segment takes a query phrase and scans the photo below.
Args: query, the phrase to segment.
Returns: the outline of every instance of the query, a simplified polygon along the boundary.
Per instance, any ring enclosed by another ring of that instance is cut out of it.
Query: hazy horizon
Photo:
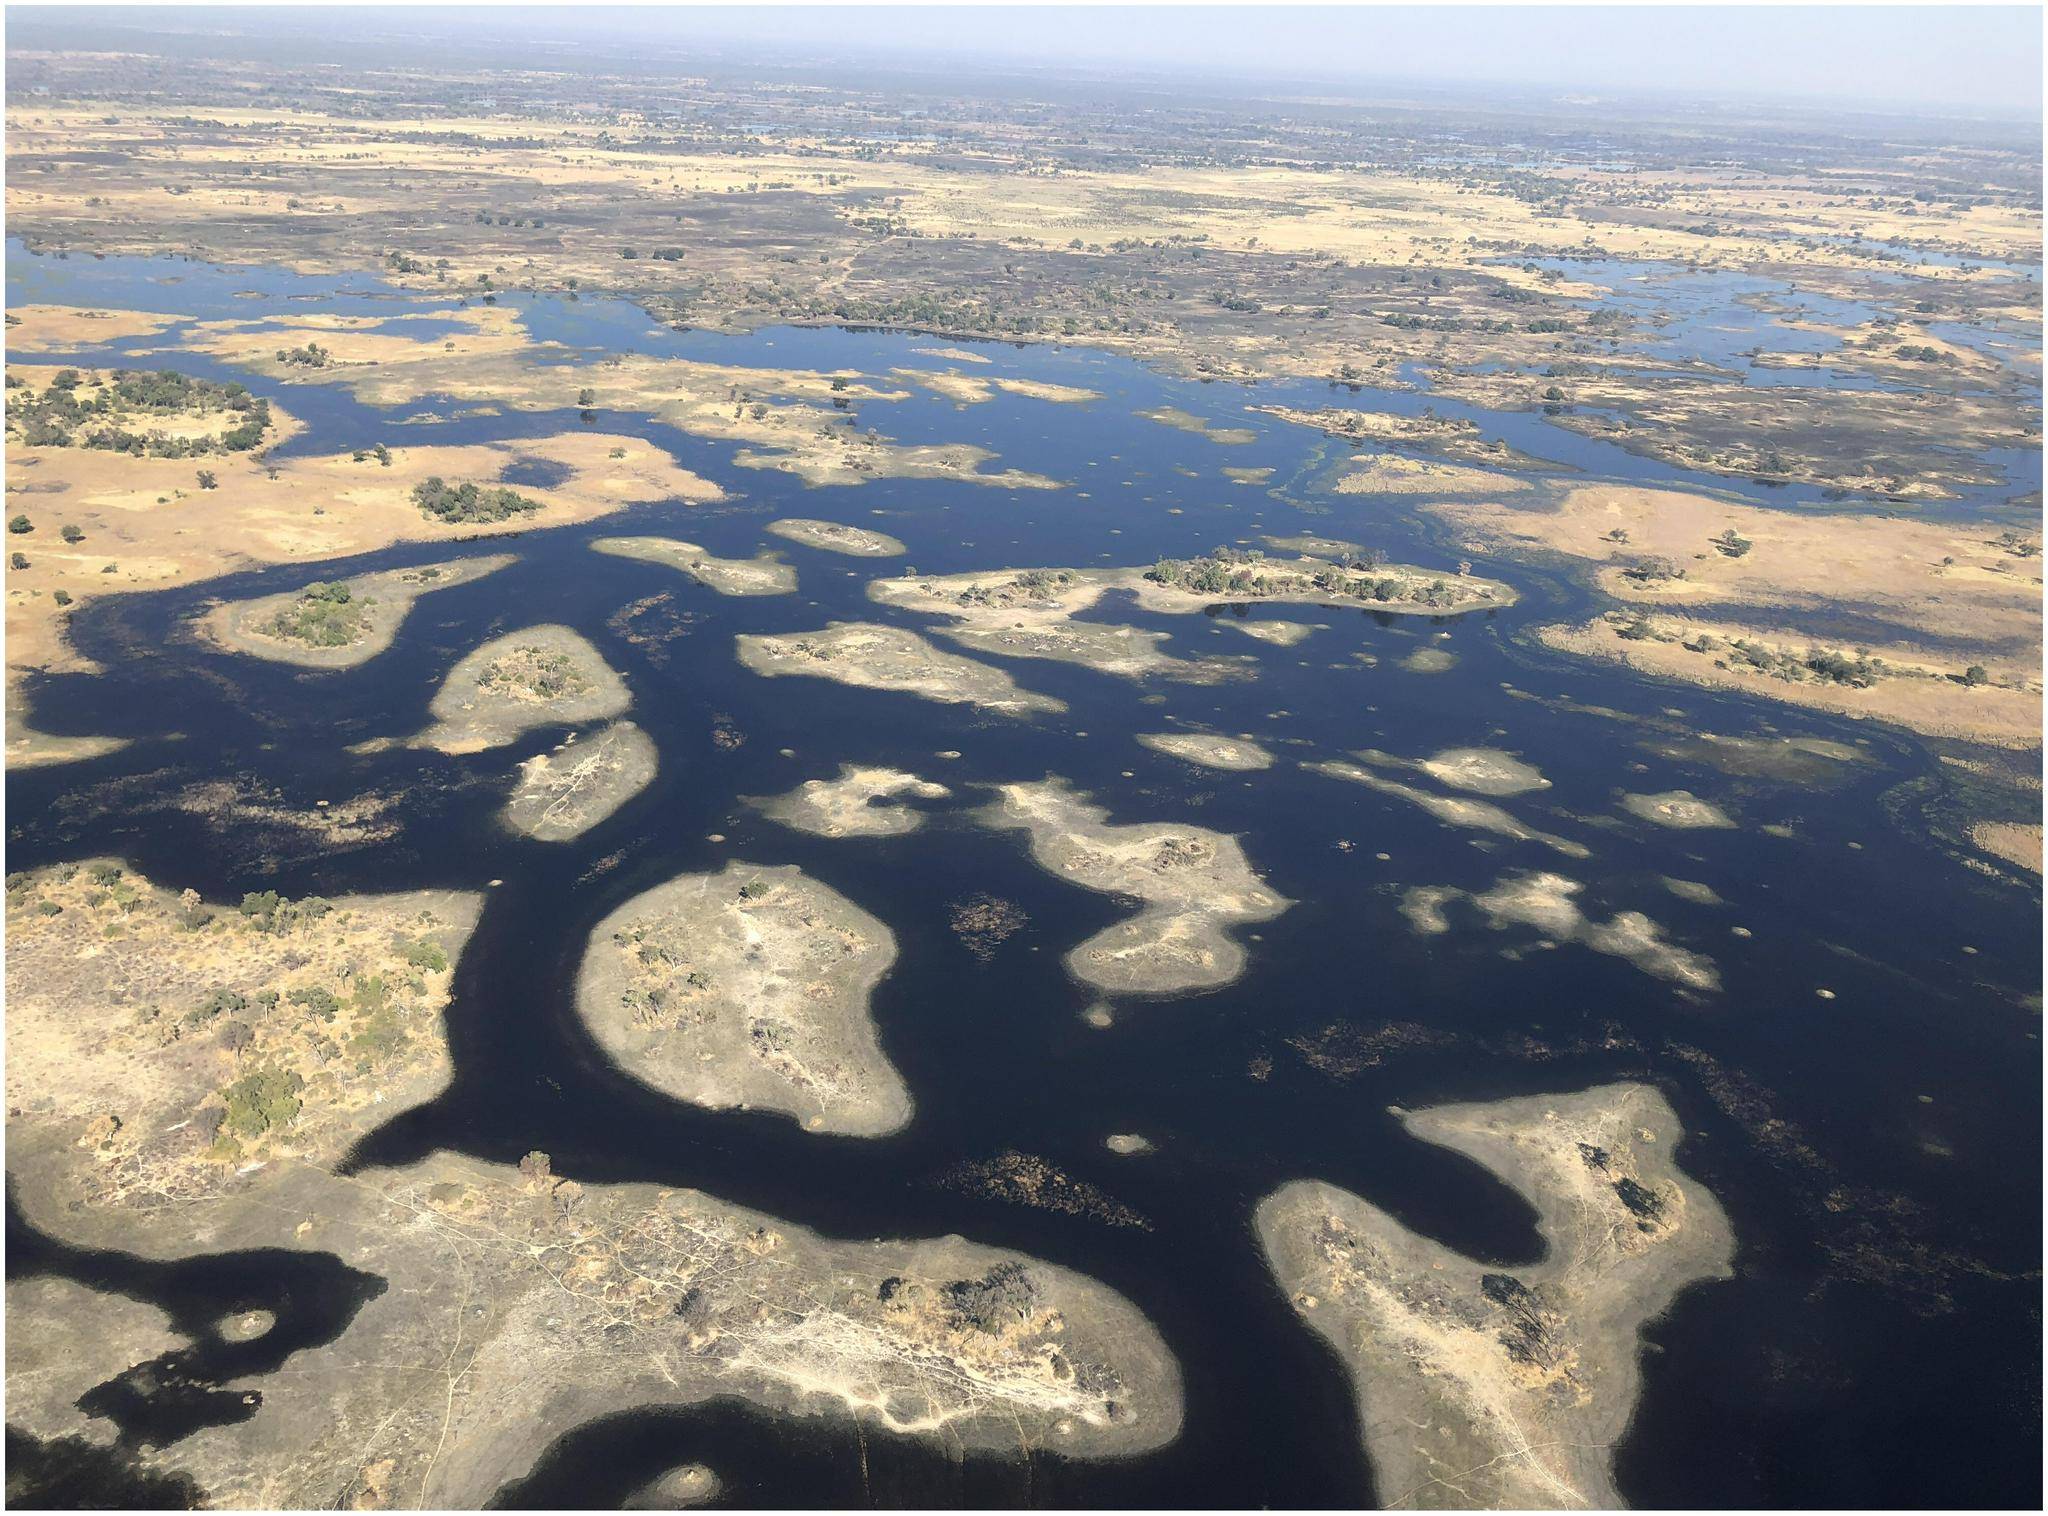
[[[859,59],[902,66],[956,58],[1027,68],[1122,69],[1146,75],[1194,71],[1251,83],[1405,84],[1575,92],[1878,105],[1913,111],[2041,119],[2042,12],[2034,6],[1483,6],[791,6],[492,8],[490,38],[477,37],[479,10],[466,7],[8,7],[10,21],[89,34],[119,31],[288,37],[344,25],[357,41],[379,29],[479,46],[514,34],[538,42],[627,43],[766,53],[792,65]]]

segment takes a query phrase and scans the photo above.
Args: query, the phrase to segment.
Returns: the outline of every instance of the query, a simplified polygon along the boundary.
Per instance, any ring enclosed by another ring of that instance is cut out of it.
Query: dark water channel
[[[427,544],[89,604],[71,635],[104,674],[47,678],[32,690],[38,728],[136,739],[100,760],[8,774],[10,870],[107,853],[207,898],[496,885],[454,978],[449,1091],[378,1130],[354,1158],[365,1169],[448,1149],[509,1162],[538,1147],[573,1179],[686,1185],[842,1237],[964,1235],[1073,1267],[1128,1295],[1160,1328],[1185,1373],[1186,1435],[1158,1454],[1113,1465],[969,1458],[835,1422],[767,1417],[736,1401],[619,1415],[567,1434],[501,1503],[612,1506],[677,1462],[704,1461],[732,1504],[1349,1505],[1370,1488],[1346,1378],[1269,1280],[1249,1226],[1253,1204],[1287,1179],[1331,1180],[1472,1256],[1512,1263],[1539,1251],[1529,1208],[1477,1166],[1409,1138],[1387,1108],[1573,1089],[1624,1076],[1658,1082],[1691,1131],[1681,1162],[1727,1206],[1740,1244],[1736,1280],[1692,1289],[1649,1333],[1642,1407],[1618,1458],[1621,1489],[1637,1505],[2029,1505],[2039,1501],[2039,895],[1978,879],[1884,809],[1882,795],[1934,768],[1920,747],[1877,729],[1539,655],[1510,637],[1523,624],[1589,613],[1578,590],[1511,564],[1479,564],[1524,592],[1513,610],[1440,623],[1296,606],[1246,612],[1326,624],[1292,649],[1256,641],[1215,617],[1153,617],[1110,603],[1091,614],[1170,632],[1169,652],[1249,658],[1258,676],[1215,687],[1139,686],[1061,664],[999,659],[1022,684],[1068,701],[1067,714],[1025,722],[812,680],[756,678],[732,656],[736,632],[813,630],[834,619],[926,624],[865,600],[874,573],[1130,563],[1309,531],[1436,563],[1460,555],[1403,501],[1320,489],[1329,454],[1312,434],[1242,410],[1267,400],[1410,408],[1427,396],[1177,382],[1088,352],[982,344],[972,373],[1089,386],[1104,397],[1083,407],[1005,396],[965,409],[922,394],[862,414],[897,441],[971,441],[1070,487],[1022,492],[919,480],[814,489],[636,415],[600,413],[595,426],[652,439],[730,493],[722,505],[645,504],[595,523],[458,546]],[[641,889],[734,859],[796,864],[889,923],[900,955],[873,1004],[884,1047],[917,1100],[912,1125],[884,1140],[820,1138],[770,1114],[714,1113],[658,1096],[617,1073],[572,1015],[572,980],[591,925]],[[1213,994],[1119,1006],[1113,1027],[1093,1029],[1061,956],[1124,909],[1037,870],[1017,835],[969,825],[981,784],[1052,773],[1088,790],[1122,822],[1181,817],[1233,834],[1292,908],[1258,930],[1245,978]],[[525,842],[497,821],[517,765],[560,731],[472,757],[345,750],[365,738],[413,733],[449,666],[485,639],[541,621],[573,625],[623,674],[662,765],[648,790],[572,844]],[[92,1409],[174,1468],[177,1436],[242,1405],[285,1354],[330,1338],[377,1280],[293,1253],[200,1256],[168,1266],[79,1253],[10,1219],[8,1274],[51,1272],[163,1306],[195,1344],[171,1371],[115,1384]],[[313,674],[219,651],[189,631],[200,606],[350,573],[505,550],[512,568],[421,599],[390,650],[355,671]],[[1623,961],[1462,920],[1448,937],[1416,937],[1395,907],[1416,883],[1485,889],[1506,871],[1552,867],[1583,880],[1589,915],[1640,909],[1721,969],[1723,992],[1689,1000]],[[405,311],[410,298],[375,285],[185,263],[35,258],[9,258],[9,300],[160,309],[195,318]],[[1554,782],[1509,808],[1593,848],[1586,862],[1446,828],[1407,804],[1297,767],[1368,745],[1418,757],[1455,744],[1512,748]],[[936,340],[885,332],[669,333],[623,302],[513,298],[537,335],[577,347],[785,367],[941,369]],[[546,436],[585,424],[574,411],[409,420],[322,385],[279,387],[174,350],[169,337],[60,356],[242,378],[309,423],[295,452]],[[903,838],[821,840],[774,826],[739,802],[834,774],[844,761],[902,767],[955,789],[930,825]],[[397,837],[313,859],[256,828],[175,809],[178,790],[221,777],[275,791],[286,806],[405,791]],[[1150,1232],[1009,1206],[938,1185],[950,1165],[1013,1148],[1040,1155],[1149,1218]],[[656,566],[589,552],[592,536],[669,531],[727,557],[779,546],[801,576],[795,596],[728,600]],[[1864,751],[1828,785],[1731,776],[1653,747],[1697,731],[1829,737]],[[1489,432],[1599,477],[1715,485],[1522,416],[1484,413]],[[1281,759],[1264,775],[1207,774],[1133,742],[1173,717],[1261,738]],[[909,558],[867,563],[783,544],[760,529],[777,515],[821,516],[904,538]],[[1340,1079],[1303,1056],[1328,1027],[1397,1021],[1439,1035]],[[1741,821],[1729,831],[1667,832],[1622,818],[1615,795],[1686,787]],[[949,906],[981,891],[1017,902],[1030,924],[984,964],[949,929]],[[1166,404],[1257,433],[1229,447],[1133,415]],[[262,1354],[208,1336],[223,1309],[277,1311]],[[1820,1180],[1759,1134],[1757,1100],[1825,1157]],[[666,593],[669,640],[633,640],[620,609]],[[1143,1132],[1160,1150],[1136,1161],[1103,1150],[1105,1133]],[[1399,662],[1421,645],[1457,655],[1447,673],[1408,673]],[[1676,898],[1663,877],[1708,883],[1726,906]],[[1264,485],[1233,483],[1222,466],[1273,469]]]

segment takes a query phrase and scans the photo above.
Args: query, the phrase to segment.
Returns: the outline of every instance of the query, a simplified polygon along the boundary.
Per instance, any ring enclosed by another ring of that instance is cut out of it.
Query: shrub
[[[448,966],[446,955],[438,945],[430,941],[422,940],[409,945],[406,952],[406,960],[409,965],[431,972],[444,972]]]
[[[412,499],[426,517],[449,524],[491,523],[504,520],[514,515],[540,510],[539,504],[508,488],[500,487],[482,488],[469,481],[451,486],[438,476],[433,476],[414,486]]]
[[[207,1023],[224,1014],[239,1014],[247,1010],[250,1002],[246,996],[230,989],[216,988],[208,999],[188,1012],[185,1019],[189,1024],[198,1025]]]
[[[34,530],[33,525],[29,517],[24,514],[19,514],[8,521],[7,528],[10,533],[18,535],[27,534]]]
[[[265,634],[301,642],[314,647],[343,647],[356,641],[365,628],[370,600],[356,598],[345,581],[315,582],[302,591],[299,600],[257,629]]]
[[[224,1126],[238,1136],[253,1137],[293,1124],[302,1109],[298,1094],[304,1087],[304,1079],[294,1071],[266,1065],[241,1078],[222,1092],[226,1107]]]
[[[288,1003],[302,1008],[324,1022],[332,1022],[339,1012],[340,1004],[336,996],[324,986],[310,986],[291,990],[286,997]]]

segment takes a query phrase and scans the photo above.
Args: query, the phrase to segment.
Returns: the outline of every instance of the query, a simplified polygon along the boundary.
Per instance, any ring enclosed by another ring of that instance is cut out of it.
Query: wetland
[[[46,95],[10,97],[9,398],[7,757],[9,1502],[279,1506],[2023,1505],[2038,1501],[2040,992],[2038,287],[2020,195],[1927,206],[1925,236],[2019,260],[1898,269],[1859,241],[1783,247],[1765,229],[1848,225],[1806,187],[1776,213],[1645,148],[1665,202],[1582,168],[1566,238],[1499,185],[1457,195],[1428,164],[1267,168],[1116,161],[984,181],[913,146],[826,154],[599,135],[516,70],[494,115],[278,116],[327,156],[331,212],[282,177],[227,175],[251,123],[133,102],[193,150],[175,196],[135,187],[167,162],[139,136],[104,168],[58,156],[109,136],[128,82],[87,57],[33,64]],[[413,200],[350,154],[446,179],[462,196],[469,243],[355,244]],[[1412,239],[1307,187],[1376,182],[1460,231],[1415,285]],[[749,217],[803,253],[745,290],[727,222]],[[49,430],[98,395],[134,449]],[[1182,200],[1256,185],[1197,245]],[[1850,417],[1876,394],[1903,418],[1881,451]],[[819,109],[767,88],[740,96],[767,123]],[[1965,357],[1902,358],[1883,317]],[[1886,184],[1940,173],[1841,152]],[[1153,316],[1118,318],[1120,256]],[[521,204],[473,138],[533,176]],[[811,292],[811,249],[860,248]],[[588,80],[589,109],[620,125],[614,81]]]

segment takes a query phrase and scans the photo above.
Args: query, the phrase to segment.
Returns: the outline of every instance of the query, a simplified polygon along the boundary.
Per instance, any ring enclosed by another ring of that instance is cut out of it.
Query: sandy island
[[[209,1504],[225,1508],[480,1507],[566,1430],[621,1410],[739,1395],[773,1412],[856,1418],[875,1432],[931,1436],[972,1451],[1052,1449],[1077,1458],[1132,1456],[1173,1441],[1182,1419],[1178,1367],[1155,1330],[1124,1298],[1071,1271],[957,1238],[843,1243],[696,1191],[576,1183],[536,1151],[516,1168],[439,1154],[413,1167],[340,1177],[331,1168],[366,1129],[441,1088],[449,1065],[439,1011],[479,897],[436,893],[215,905],[158,888],[108,862],[15,875],[8,893],[11,1012],[6,1023],[10,1178],[29,1221],[68,1244],[173,1261],[200,1252],[271,1248],[350,1269],[361,1293],[334,1340],[298,1349],[287,1373],[262,1376],[263,1414],[203,1427],[166,1449],[136,1448],[145,1468],[189,1474]],[[9,1291],[8,1419],[47,1436],[105,1434],[75,1403],[83,1391],[156,1370],[157,1355],[186,1344],[157,1312],[85,1289],[46,1283]],[[263,1330],[238,1318],[217,1325],[229,1341]]]
[[[1393,564],[1354,568],[1315,559],[1271,560],[1260,553],[1221,549],[1205,559],[1165,560],[1149,569],[1012,569],[874,580],[867,594],[880,604],[946,617],[954,622],[943,634],[979,652],[1073,663],[1125,678],[1163,677],[1199,685],[1247,675],[1255,670],[1240,660],[1180,658],[1166,651],[1167,634],[1114,623],[1075,619],[1114,592],[1129,593],[1144,611],[1180,615],[1201,614],[1218,605],[1267,603],[1358,604],[1389,614],[1448,615],[1515,604],[1515,591],[1500,582]],[[1234,624],[1287,646],[1308,632],[1294,623],[1277,623],[1259,633],[1247,622]]]
[[[1612,1448],[1627,1428],[1639,1391],[1639,1333],[1691,1283],[1732,1275],[1733,1233],[1713,1196],[1681,1173],[1672,1157],[1684,1130],[1664,1098],[1649,1086],[1616,1083],[1577,1094],[1441,1107],[1402,1116],[1410,1133],[1476,1160],[1536,1208],[1546,1256],[1530,1268],[1491,1269],[1411,1230],[1372,1203],[1326,1183],[1304,1180],[1284,1185],[1256,1208],[1255,1227],[1274,1276],[1306,1321],[1329,1342],[1350,1371],[1383,1508],[1613,1508],[1623,1503],[1612,1481]]]
[[[1302,768],[1354,783],[1412,804],[1450,826],[1491,833],[1519,841],[1538,842],[1563,855],[1576,858],[1589,857],[1589,850],[1581,843],[1527,826],[1501,807],[1489,802],[1435,794],[1385,777],[1362,764],[1339,760],[1303,762]],[[1367,750],[1369,762],[1381,762],[1385,758],[1374,750]]]
[[[411,744],[453,754],[477,752],[511,742],[532,728],[610,719],[623,714],[632,702],[623,682],[586,638],[567,626],[543,624],[498,637],[473,650],[453,667],[428,708],[436,723],[411,740]]]
[[[1052,403],[1087,403],[1101,398],[1100,392],[1090,389],[1034,380],[899,368],[892,371],[894,377],[922,386],[962,407],[989,402],[997,391]]]
[[[1200,416],[1177,407],[1169,406],[1137,411],[1135,415],[1168,427],[1204,437],[1211,442],[1223,445],[1245,445],[1257,440],[1257,431],[1243,427],[1220,427]]]
[[[366,452],[270,459],[262,452],[179,459],[75,447],[9,445],[6,458],[9,489],[31,495],[30,532],[9,537],[29,566],[7,570],[8,762],[13,765],[74,760],[118,744],[91,738],[48,739],[32,730],[19,676],[28,671],[95,671],[65,639],[67,620],[98,595],[167,589],[254,564],[310,563],[377,550],[404,541],[500,535],[584,520],[648,499],[717,500],[719,488],[679,466],[669,454],[636,438],[583,432],[499,443],[391,448],[388,466]],[[447,521],[423,512],[413,492],[431,479],[493,486],[518,464],[535,460],[566,468],[567,476],[546,488],[518,487],[537,508],[489,521]],[[295,434],[299,423],[274,404],[272,444]],[[62,541],[62,526],[79,527],[79,542]],[[197,479],[202,468],[215,480],[211,489]]]
[[[1766,509],[1693,493],[1618,485],[1590,485],[1567,491],[1555,502],[1527,509],[1485,500],[1440,499],[1427,507],[1487,547],[1560,557],[1584,565],[1598,588],[1632,609],[1577,626],[1546,626],[1537,633],[1548,647],[1626,664],[1640,671],[1748,692],[1785,703],[1885,720],[1918,732],[2013,747],[2039,747],[2042,717],[2040,677],[2042,569],[2039,532],[1985,523],[1884,515]],[[1774,615],[1853,617],[1872,623],[1873,633],[1854,643],[1773,622]]]
[[[898,1130],[911,1119],[911,1095],[881,1050],[868,1011],[870,995],[896,959],[894,937],[883,923],[794,867],[764,867],[734,861],[720,874],[681,876],[630,900],[593,929],[577,985],[577,1011],[597,1042],[628,1074],[670,1095],[718,1110],[736,1106],[782,1111],[814,1131],[874,1137]]]
[[[1171,994],[1218,987],[1239,977],[1247,957],[1231,931],[1241,924],[1272,919],[1291,903],[1257,878],[1235,836],[1175,823],[1110,823],[1107,812],[1057,779],[997,786],[998,800],[981,814],[984,825],[1027,830],[1032,859],[1047,871],[1084,888],[1134,899],[1142,904],[1137,915],[1104,929],[1069,953],[1066,964],[1079,980],[1108,993]]]
[[[854,687],[906,693],[942,703],[970,704],[1010,716],[1065,711],[1065,702],[1024,689],[1002,670],[937,648],[913,631],[879,624],[835,622],[816,632],[786,635],[742,634],[735,639],[740,662],[754,673],[769,677],[796,675],[825,678]]]
[[[1361,750],[1356,756],[1372,766],[1410,770],[1424,774],[1446,787],[1494,797],[1503,797],[1550,788],[1550,783],[1535,766],[1501,750],[1478,747],[1449,748],[1422,759],[1409,759],[1374,749]]]
[[[741,597],[789,594],[797,589],[796,569],[767,554],[750,559],[722,559],[710,555],[697,545],[677,539],[649,536],[595,538],[589,545],[594,552],[642,560],[675,569],[720,594]]]
[[[588,735],[573,734],[550,752],[536,755],[520,764],[519,777],[502,815],[505,823],[513,831],[542,842],[567,841],[607,819],[652,782],[658,768],[658,752],[651,738],[632,721],[618,720]]]
[[[1400,906],[1415,930],[1430,936],[1451,930],[1445,908],[1453,902],[1467,899],[1496,932],[1518,927],[1533,930],[1551,944],[1575,943],[1606,955],[1625,959],[1645,974],[1697,991],[1719,991],[1721,979],[1713,960],[1664,940],[1660,926],[1639,911],[1624,911],[1601,923],[1584,914],[1575,897],[1584,889],[1583,883],[1551,872],[1527,872],[1504,876],[1490,889],[1475,893],[1449,886],[1417,886],[1405,892]]]
[[[925,815],[902,799],[935,800],[950,797],[952,790],[907,772],[884,767],[845,764],[835,779],[810,779],[782,796],[742,797],[769,818],[794,829],[825,837],[902,835],[923,826]]]
[[[882,532],[812,518],[783,518],[768,523],[765,529],[770,533],[812,548],[857,557],[884,557],[901,555],[907,551],[905,544],[897,538]]]
[[[1735,827],[1735,822],[1721,808],[1682,789],[1656,794],[1622,794],[1617,802],[1622,809],[1641,819],[1663,827],[1675,829],[1725,829]]]
[[[473,581],[516,561],[512,555],[500,554],[316,582],[305,589],[222,604],[200,618],[199,626],[212,639],[232,651],[308,667],[356,667],[388,649],[416,600],[423,594]]]
[[[1200,766],[1235,772],[1260,771],[1271,767],[1274,761],[1271,753],[1250,738],[1235,739],[1200,733],[1139,733],[1135,738],[1141,745]]]

